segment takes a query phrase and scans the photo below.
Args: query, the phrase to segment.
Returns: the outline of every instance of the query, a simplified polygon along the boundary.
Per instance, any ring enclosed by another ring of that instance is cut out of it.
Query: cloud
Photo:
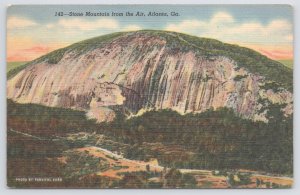
[[[206,23],[198,20],[185,20],[180,23],[178,24],[169,24],[166,28],[166,30],[170,31],[174,31],[179,32],[186,31],[183,29],[188,29],[189,31],[193,31],[198,29],[202,27],[205,27]]]
[[[143,28],[138,25],[128,25],[126,26],[121,30],[126,31],[135,31],[140,30]]]
[[[74,29],[87,30],[106,29],[116,29],[120,26],[118,21],[113,19],[99,19],[94,21],[90,21],[81,19],[76,19],[62,19],[58,21],[58,25],[62,26],[61,27]],[[52,27],[51,24],[48,24],[48,27]]]
[[[256,21],[238,22],[233,16],[228,13],[224,12],[218,12],[212,16],[209,20],[184,20],[178,23],[170,23],[166,26],[165,30],[188,33],[188,34],[192,34],[197,36],[213,38],[219,39],[226,42],[238,43],[265,44],[274,44],[272,45],[281,44],[291,44],[293,38],[292,29],[292,25],[289,21],[282,19],[277,19],[273,20],[266,24],[261,23]]]
[[[95,21],[91,21],[82,19],[60,19],[57,24],[58,25],[66,30],[71,30],[78,29],[82,31],[102,30],[108,31],[106,30],[126,31],[130,31],[141,30],[142,28],[141,26],[137,25],[134,24],[125,26],[121,26],[118,20],[112,19],[99,19]],[[52,24],[48,24],[47,23],[46,28],[54,28],[56,25]]]
[[[51,23],[38,23],[28,20],[12,17],[9,21],[9,26],[10,26],[7,37],[7,60],[12,61],[29,61],[54,50],[82,40],[101,35],[124,30],[133,30],[141,28],[136,25],[121,25],[118,20],[112,19],[101,18],[93,20],[89,20],[80,18],[73,18],[67,19],[63,18]],[[13,33],[12,32],[16,27],[20,28],[22,23],[22,28],[27,27],[35,27],[33,28],[19,29]]]
[[[46,24],[46,28],[49,29],[51,29],[55,27],[55,25],[51,23],[50,24]]]
[[[224,12],[216,12],[218,13],[214,14],[210,21],[210,23],[214,24],[225,23],[233,23],[234,21],[234,20],[233,16],[228,13]]]
[[[38,25],[37,23],[29,19],[24,18],[20,18],[15,16],[13,17],[9,17],[7,23],[7,25],[8,29],[25,28],[34,26]]]
[[[15,15],[9,17],[7,23],[8,32],[7,37],[7,52],[8,57],[19,56],[18,60],[23,56],[24,59],[33,59],[45,53],[53,50],[85,39],[118,31],[131,31],[140,30],[144,27],[148,28],[148,24],[136,23],[124,23],[112,18],[58,18],[58,20],[47,23],[39,23],[29,19]],[[291,22],[285,19],[274,19],[266,23],[248,19],[243,21],[226,12],[218,12],[208,18],[177,20],[169,21],[165,26],[158,29],[180,32],[198,36],[218,39],[225,42],[237,44],[254,49],[272,58],[289,58],[293,56],[293,27]]]
[[[284,39],[291,42],[293,41],[293,35],[289,34],[289,35],[284,36]]]

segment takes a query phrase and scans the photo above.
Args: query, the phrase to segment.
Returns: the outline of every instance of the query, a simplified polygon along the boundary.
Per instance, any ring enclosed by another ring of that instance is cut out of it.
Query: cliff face
[[[71,49],[65,51],[57,63],[50,63],[46,56],[43,60],[36,61],[25,68],[9,79],[7,83],[7,97],[19,103],[35,103],[53,107],[63,107],[87,111],[87,117],[96,118],[99,122],[113,120],[115,114],[112,108],[117,105],[121,106],[133,115],[139,114],[148,109],[163,109],[170,108],[183,114],[193,112],[202,112],[208,109],[216,109],[222,107],[227,107],[231,108],[242,117],[262,121],[266,121],[267,108],[273,103],[286,104],[283,112],[287,115],[292,113],[292,93],[280,86],[275,89],[266,88],[267,83],[273,83],[258,73],[252,73],[244,67],[239,66],[236,62],[226,55],[210,55],[181,47],[180,43],[187,44],[194,48],[193,43],[184,43],[183,38],[174,37],[174,39],[182,39],[175,46],[170,39],[149,33],[137,32],[123,34],[103,44],[96,45],[80,53]],[[175,36],[171,33],[170,37]]]

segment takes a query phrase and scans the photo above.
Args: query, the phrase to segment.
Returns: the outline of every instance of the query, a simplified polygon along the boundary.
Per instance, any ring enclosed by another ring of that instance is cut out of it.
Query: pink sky
[[[14,51],[8,51],[7,61],[11,62],[18,61],[30,61],[35,59],[39,57],[52,51],[55,48],[51,48],[46,46],[41,46],[37,45],[26,49],[21,49]]]
[[[68,45],[57,44],[53,44],[50,46],[32,45],[31,47],[25,48],[20,48],[14,49],[12,46],[7,52],[7,61],[9,62],[24,61],[30,61],[35,59],[52,51]],[[289,49],[285,49],[285,48],[281,49],[256,45],[255,46],[249,45],[248,47],[255,50],[268,57],[275,60],[289,59],[293,59],[293,51]]]
[[[94,37],[115,32],[128,31],[134,31],[144,29],[164,30],[185,33],[191,35],[216,39],[223,42],[235,44],[253,49],[270,58],[275,60],[286,59],[293,59],[293,32],[292,9],[288,6],[281,6],[264,8],[268,14],[268,17],[264,14],[251,7],[238,7],[234,6],[230,9],[226,10],[215,10],[212,5],[211,15],[201,11],[207,11],[207,7],[196,7],[200,12],[185,12],[186,17],[180,17],[175,20],[171,18],[166,18],[159,20],[145,20],[138,17],[128,21],[117,17],[99,17],[95,18],[81,17],[53,17],[52,13],[41,7],[45,13],[42,14],[38,9],[34,10],[30,7],[14,6],[8,10],[7,25],[7,61],[30,61],[50,52],[57,49],[65,47],[73,43]],[[79,6],[79,10],[85,10],[85,7]],[[194,6],[185,8],[194,10]],[[256,9],[263,9],[259,5]],[[176,8],[182,11],[180,6]],[[50,17],[44,17],[44,14],[48,15]]]
[[[260,49],[258,47],[258,51],[262,54],[265,55],[270,58],[275,60],[292,59],[293,59],[293,53],[290,51],[277,50],[273,50],[269,51],[270,50]]]

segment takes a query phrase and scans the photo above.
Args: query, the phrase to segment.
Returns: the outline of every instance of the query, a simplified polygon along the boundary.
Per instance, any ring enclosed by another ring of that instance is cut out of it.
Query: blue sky
[[[265,54],[275,58],[286,57],[291,58],[293,47],[293,11],[291,7],[287,5],[131,5],[127,6],[121,5],[79,5],[75,5],[71,6],[67,5],[26,5],[10,6],[7,13],[8,27],[7,33],[8,51],[8,58],[28,52],[28,56],[40,55],[37,48],[40,48],[41,54],[63,46],[92,37],[119,31],[126,31],[144,29],[154,29],[176,31],[203,37],[215,38],[225,42],[237,44],[255,49]],[[181,16],[173,17],[150,17],[152,16],[139,17],[135,16],[131,17],[71,17],[67,16],[61,17],[55,17],[54,13],[62,10],[65,14],[71,11],[76,12],[123,12],[129,11],[134,13],[140,11],[146,14],[151,11],[168,13],[173,12],[177,12]],[[31,53],[31,50],[37,54]]]
[[[41,23],[46,22],[54,22],[60,19],[52,15],[57,11],[69,12],[70,11],[79,11],[84,12],[88,11],[95,12],[101,11],[102,12],[121,12],[132,11],[130,12],[142,11],[148,13],[149,11],[166,12],[174,11],[180,13],[180,20],[189,19],[207,19],[217,12],[227,12],[232,14],[236,18],[237,22],[243,22],[251,20],[260,22],[265,24],[275,19],[285,19],[291,21],[293,18],[292,7],[285,5],[178,5],[135,5],[103,5],[99,6],[91,5],[74,5],[70,6],[58,5],[34,5],[36,6],[28,5],[22,6],[11,6],[8,11],[8,16],[16,16],[25,17]],[[176,21],[179,19],[175,17],[155,17],[155,21],[150,17],[145,17],[141,21],[139,17],[112,17],[121,21],[128,21],[139,24],[146,28],[162,28],[166,21]],[[90,20],[97,19],[92,17]],[[150,22],[146,24],[144,21]]]

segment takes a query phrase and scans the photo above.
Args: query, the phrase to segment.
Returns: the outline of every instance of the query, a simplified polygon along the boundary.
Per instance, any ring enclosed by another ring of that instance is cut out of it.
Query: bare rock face
[[[113,106],[121,106],[128,111],[132,116],[149,109],[173,109],[182,114],[193,112],[195,113],[223,107],[231,108],[240,116],[257,121],[267,121],[266,115],[267,111],[265,102],[280,104],[286,104],[283,112],[287,115],[292,114],[292,93],[282,87],[276,91],[264,88],[268,81],[264,76],[249,72],[246,68],[238,66],[236,62],[228,57],[220,55],[210,56],[202,55],[192,50],[180,49],[180,47],[171,47],[168,41],[160,36],[144,33],[128,33],[117,37],[97,47],[93,47],[80,54],[73,50],[67,50],[56,64],[50,63],[46,59],[30,64],[7,81],[7,97],[19,103],[34,103],[48,106],[69,108],[86,111],[89,118],[95,118],[100,122],[113,120],[115,116]]]

